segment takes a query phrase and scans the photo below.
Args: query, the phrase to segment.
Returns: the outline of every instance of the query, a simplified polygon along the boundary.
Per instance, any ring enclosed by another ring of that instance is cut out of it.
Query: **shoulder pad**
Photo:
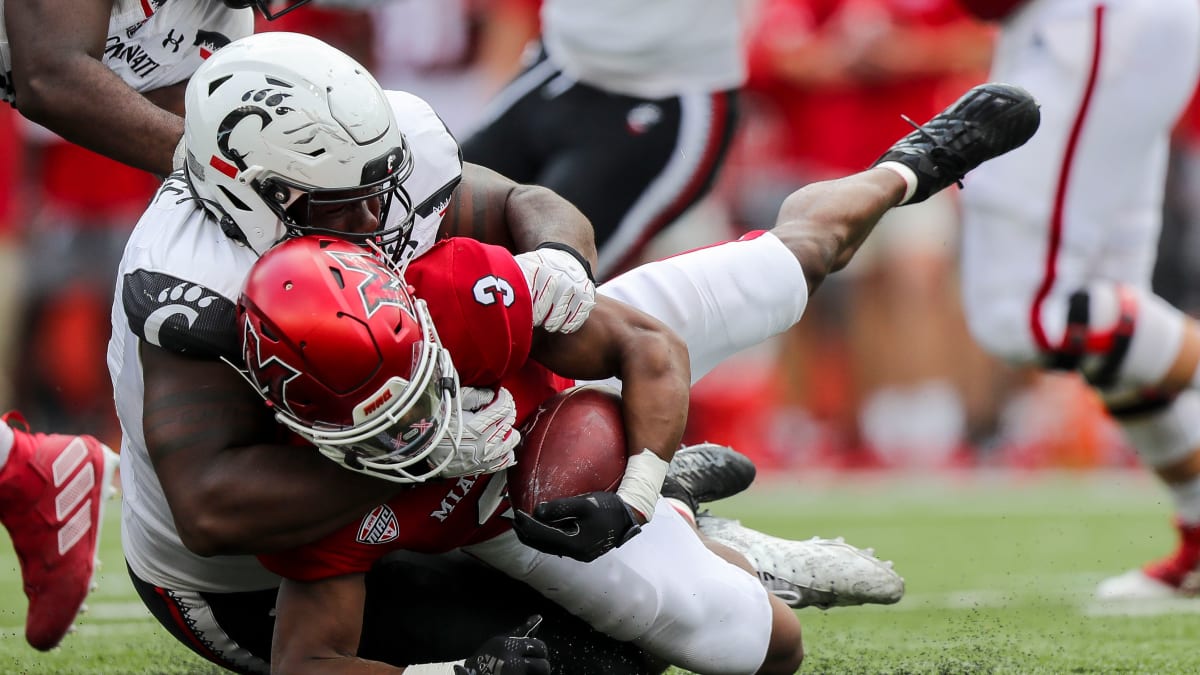
[[[181,355],[197,358],[212,359],[224,357],[236,363],[241,361],[240,341],[237,327],[236,306],[232,301],[201,285],[158,272],[153,272],[139,269],[125,275],[122,284],[122,304],[132,332],[146,342]]]

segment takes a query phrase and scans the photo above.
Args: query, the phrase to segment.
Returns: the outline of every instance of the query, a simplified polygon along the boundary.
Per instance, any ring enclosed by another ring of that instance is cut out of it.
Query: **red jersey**
[[[426,301],[443,345],[449,350],[463,385],[491,387],[504,385],[515,397],[519,425],[548,397],[575,384],[552,373],[528,358],[532,340],[532,303],[522,271],[509,251],[469,239],[455,238],[442,241],[410,264],[405,276],[418,296]],[[360,521],[347,526],[317,542],[283,553],[260,556],[261,562],[273,572],[292,579],[308,581],[366,571],[382,556],[396,549],[438,553],[494,537],[510,528],[509,521],[499,516],[510,508],[501,473],[428,482],[410,487],[384,505],[375,508]]]

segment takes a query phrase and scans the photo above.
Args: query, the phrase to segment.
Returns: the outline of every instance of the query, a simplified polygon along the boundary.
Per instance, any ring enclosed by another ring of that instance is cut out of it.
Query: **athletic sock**
[[[906,182],[906,191],[903,197],[897,205],[904,205],[912,198],[916,191],[918,186],[918,178],[914,171],[909,167],[897,161],[886,161],[879,164],[874,168],[883,168],[891,170],[900,176]]]

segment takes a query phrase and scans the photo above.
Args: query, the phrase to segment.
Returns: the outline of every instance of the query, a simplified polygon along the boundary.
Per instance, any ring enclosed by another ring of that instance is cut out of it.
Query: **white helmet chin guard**
[[[308,35],[268,31],[233,42],[214,53],[192,76],[185,93],[186,179],[194,197],[219,220],[223,232],[261,254],[284,238],[307,233],[323,233],[375,244],[395,256],[409,238],[414,217],[410,198],[403,185],[414,167],[412,154],[380,86],[364,67],[342,52]],[[313,214],[317,209],[377,199],[379,226],[374,232],[349,234],[325,228]]]

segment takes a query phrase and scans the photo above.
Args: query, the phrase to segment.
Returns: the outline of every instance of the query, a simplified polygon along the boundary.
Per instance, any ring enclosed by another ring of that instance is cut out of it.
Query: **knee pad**
[[[1100,389],[1155,386],[1162,380],[1178,353],[1182,341],[1184,316],[1156,295],[1127,285],[1098,281],[1071,294],[1065,307],[1065,323],[1061,323],[1061,338],[1056,339],[1047,329],[1047,339],[1053,347],[1045,354],[1048,368],[1060,370],[1077,370],[1094,386]],[[1062,312],[1061,304],[1048,302],[1043,311]]]
[[[1105,404],[1111,415],[1120,425],[1144,464],[1152,468],[1159,468],[1171,465],[1191,455],[1200,444],[1200,392],[1189,390],[1173,395],[1157,390],[1134,390],[1128,388],[1120,391],[1113,390],[1101,392]]]

